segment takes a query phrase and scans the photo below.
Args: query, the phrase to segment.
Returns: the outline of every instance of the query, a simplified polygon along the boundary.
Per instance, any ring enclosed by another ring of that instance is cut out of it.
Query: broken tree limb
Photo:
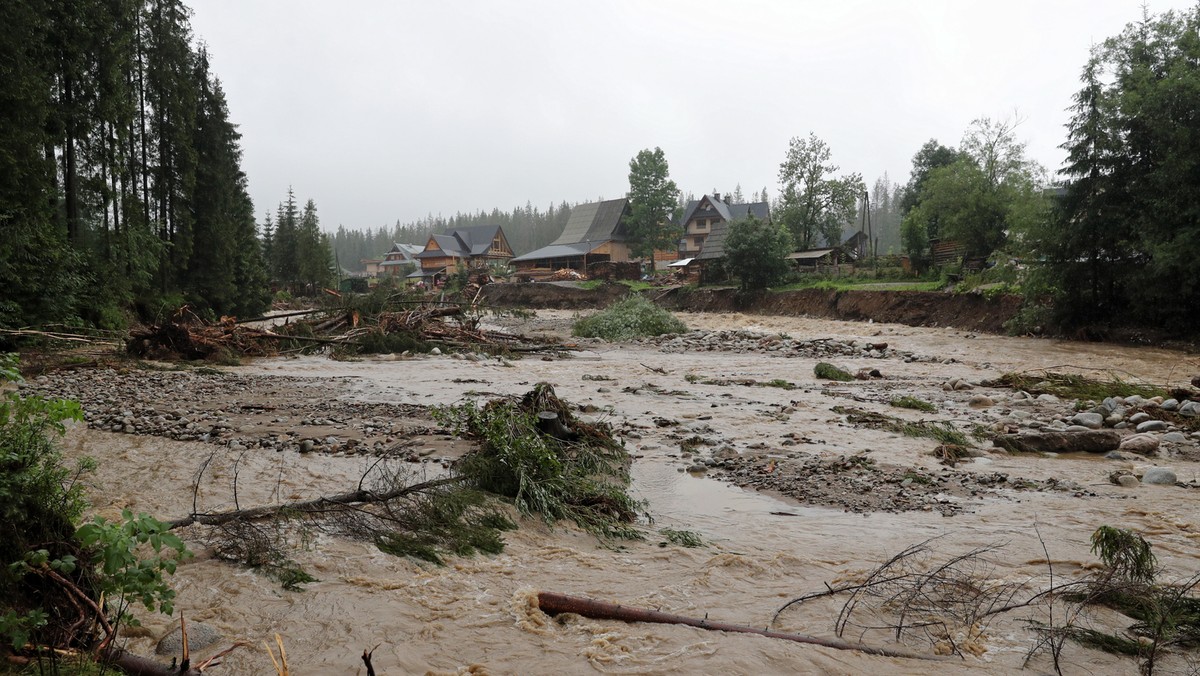
[[[711,630],[752,634],[843,650],[854,650],[874,655],[914,659],[938,660],[942,658],[903,651],[875,647],[833,639],[773,631],[747,626],[694,618],[646,609],[628,607],[618,604],[551,592],[538,592],[539,608],[548,615],[571,613],[595,619],[605,619],[629,622],[643,622],[669,624],[679,624]]]
[[[219,525],[239,520],[244,521],[264,518],[276,515],[282,512],[319,512],[329,509],[359,504],[383,502],[414,493],[464,481],[463,477],[455,476],[432,480],[406,486],[382,493],[375,493],[361,488],[350,492],[303,501],[244,509],[238,509],[215,513],[193,514],[183,518],[165,522],[169,530],[187,526],[197,523],[205,525]]]

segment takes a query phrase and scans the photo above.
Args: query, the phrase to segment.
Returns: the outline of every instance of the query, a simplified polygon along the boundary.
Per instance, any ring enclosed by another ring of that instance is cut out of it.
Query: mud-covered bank
[[[870,320],[914,326],[941,326],[995,334],[1006,333],[1005,325],[1020,309],[1022,298],[1009,295],[990,297],[975,294],[957,294],[909,291],[833,291],[813,289],[749,294],[741,294],[735,289],[700,289],[681,287],[645,292],[657,303],[673,311],[704,312],[740,312],[752,314],[787,316],[807,316],[831,319],[861,321]],[[603,307],[627,294],[626,286],[607,285],[591,290],[547,284],[505,284],[488,286],[484,291],[487,301],[495,305],[526,308],[578,309]]]

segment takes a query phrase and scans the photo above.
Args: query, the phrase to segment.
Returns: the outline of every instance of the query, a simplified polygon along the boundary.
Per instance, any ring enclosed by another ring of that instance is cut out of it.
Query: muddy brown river
[[[582,342],[579,351],[563,358],[470,361],[445,355],[343,362],[317,357],[260,360],[227,370],[248,375],[305,377],[311,398],[427,405],[456,403],[469,395],[521,394],[546,380],[571,404],[592,405],[621,431],[634,458],[632,492],[650,504],[645,542],[602,543],[569,527],[525,520],[500,555],[451,559],[445,568],[383,554],[370,545],[320,534],[296,541],[292,557],[320,580],[294,593],[256,572],[218,561],[201,546],[196,529],[182,532],[199,554],[173,577],[179,611],[249,645],[230,654],[212,674],[274,674],[262,643],[281,635],[293,674],[365,674],[359,655],[371,647],[379,674],[866,674],[1053,673],[1048,656],[1026,657],[1036,640],[1028,621],[1049,621],[1045,604],[994,616],[983,626],[953,628],[966,656],[934,662],[885,657],[689,627],[547,617],[536,608],[536,591],[554,591],[762,628],[788,600],[860,577],[909,545],[934,538],[933,549],[948,556],[994,545],[978,575],[980,585],[1015,584],[1030,592],[1087,575],[1097,566],[1088,539],[1100,524],[1136,529],[1150,540],[1168,580],[1200,571],[1200,491],[1184,485],[1120,487],[1107,481],[1114,468],[1170,467],[1184,484],[1197,485],[1200,465],[1179,455],[1131,460],[985,454],[955,470],[1068,482],[1077,490],[1002,490],[943,498],[962,509],[949,517],[937,509],[855,512],[742,488],[714,472],[687,472],[696,460],[680,453],[679,433],[697,434],[745,455],[779,456],[798,452],[828,459],[865,453],[879,463],[940,473],[932,441],[850,426],[832,407],[849,405],[899,416],[987,424],[1007,415],[1011,393],[991,389],[945,390],[943,384],[959,378],[974,383],[1014,370],[1104,370],[1125,378],[1176,386],[1200,371],[1197,356],[1166,350],[979,335],[954,330],[780,317],[682,314],[690,328],[752,330],[795,337],[887,342],[892,348],[938,359],[913,361],[844,357],[829,359],[849,370],[878,368],[883,379],[831,385],[813,376],[814,358],[715,350],[667,352],[655,345]],[[193,478],[215,445],[75,429],[67,448],[101,461],[92,496],[100,514],[113,514],[126,507],[173,519],[191,511]],[[371,459],[260,450],[244,454],[219,447],[196,495],[202,509],[231,508],[234,481],[240,507],[306,498],[352,489]],[[772,629],[829,637],[846,597],[826,597],[784,611]],[[1062,656],[1063,673],[1124,674],[1137,672],[1133,661],[1067,644]],[[919,635],[899,646],[887,630],[851,628],[844,639],[935,654],[934,642]],[[145,655],[177,619],[145,614],[128,645]],[[508,329],[563,334],[573,313],[545,311]],[[888,396],[915,395],[939,406],[933,415],[887,407]],[[696,531],[704,547],[660,546],[663,527]],[[709,384],[705,381],[789,380],[797,389]],[[997,401],[991,408],[972,409],[967,400],[982,391]],[[1157,673],[1186,673],[1188,665],[1177,656]],[[1035,414],[1065,416],[1071,402],[1061,402]],[[429,462],[412,468],[434,474],[441,466]],[[864,490],[904,491],[904,486],[878,485]]]

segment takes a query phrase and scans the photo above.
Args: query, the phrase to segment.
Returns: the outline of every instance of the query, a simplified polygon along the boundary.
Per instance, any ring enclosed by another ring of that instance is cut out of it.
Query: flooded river
[[[933,548],[947,557],[999,544],[980,572],[980,584],[1013,583],[1031,591],[1087,574],[1095,564],[1088,537],[1101,524],[1140,530],[1152,543],[1168,579],[1200,570],[1200,492],[1179,486],[1118,487],[1106,479],[1117,466],[1166,466],[1195,484],[1200,464],[1170,457],[1135,462],[989,454],[957,469],[1072,482],[1084,491],[1003,491],[961,499],[963,512],[945,517],[938,510],[854,513],[750,491],[704,474],[683,471],[691,464],[662,418],[742,453],[785,454],[796,450],[826,458],[867,453],[878,462],[944,472],[930,452],[935,442],[849,426],[831,407],[850,404],[883,412],[879,396],[908,393],[938,404],[937,419],[986,422],[1003,414],[1004,400],[985,412],[968,407],[969,393],[942,389],[953,378],[977,382],[1010,371],[1043,368],[1097,369],[1157,384],[1181,384],[1200,370],[1198,358],[1172,351],[966,334],[962,331],[781,317],[680,315],[691,328],[740,328],[799,337],[867,340],[938,360],[833,359],[847,369],[879,368],[884,379],[829,386],[813,377],[814,358],[724,351],[667,353],[653,345],[585,343],[569,358],[470,361],[443,356],[340,362],[321,357],[261,360],[231,370],[242,374],[310,377],[312,398],[425,405],[458,403],[471,391],[482,397],[527,392],[536,382],[549,381],[569,403],[594,406],[621,431],[634,456],[632,492],[649,503],[647,541],[606,544],[566,527],[525,521],[500,555],[453,559],[445,568],[393,557],[365,544],[318,534],[297,543],[293,558],[320,580],[292,593],[259,574],[217,560],[203,550],[174,577],[180,612],[254,645],[233,652],[213,674],[274,674],[261,643],[282,636],[293,674],[365,674],[359,655],[370,648],[379,674],[901,674],[1016,673],[1036,640],[1026,620],[1048,621],[1044,605],[1005,613],[955,638],[972,646],[965,657],[932,662],[873,656],[759,637],[675,626],[548,618],[536,609],[536,590],[554,591],[726,622],[767,627],[777,609],[793,598],[859,577],[910,545],[934,538]],[[212,444],[76,430],[68,447],[101,460],[94,496],[101,514],[129,507],[170,519],[191,511],[193,477],[213,451]],[[351,490],[370,462],[366,457],[221,450],[214,457],[196,495],[202,509],[228,508],[235,479],[240,507]],[[772,629],[830,637],[845,597],[826,597],[784,611]],[[1134,671],[1134,662],[1068,644],[1063,656],[1064,673],[1123,674]],[[170,629],[170,618],[143,616],[145,628],[130,647],[150,655],[156,638]],[[704,547],[660,546],[662,527],[695,531]],[[571,314],[541,311],[524,329],[562,332]],[[788,380],[798,389],[704,385],[706,379]],[[889,631],[850,629],[844,639],[895,647]],[[1053,672],[1047,656],[1035,656],[1028,665],[1034,674]],[[932,655],[931,643],[913,640],[907,648]],[[798,448],[780,443],[802,437]]]

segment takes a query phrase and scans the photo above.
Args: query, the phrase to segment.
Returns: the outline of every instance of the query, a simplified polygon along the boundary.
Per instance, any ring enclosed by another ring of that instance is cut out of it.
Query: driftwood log
[[[383,502],[414,493],[463,481],[462,477],[456,476],[432,480],[398,488],[382,493],[376,493],[361,489],[331,496],[324,496],[312,500],[213,513],[196,513],[183,518],[165,522],[170,530],[198,523],[205,525],[219,525],[235,521],[245,521],[270,517],[285,511],[292,512],[317,512],[348,505]]]
[[[913,659],[938,660],[942,658],[848,642],[837,639],[829,639],[797,634],[772,631],[748,626],[712,621],[633,607],[581,597],[577,597],[551,592],[538,592],[539,609],[551,616],[564,613],[571,613],[595,619],[686,625],[711,630],[752,634],[843,650],[854,650],[874,655]]]

